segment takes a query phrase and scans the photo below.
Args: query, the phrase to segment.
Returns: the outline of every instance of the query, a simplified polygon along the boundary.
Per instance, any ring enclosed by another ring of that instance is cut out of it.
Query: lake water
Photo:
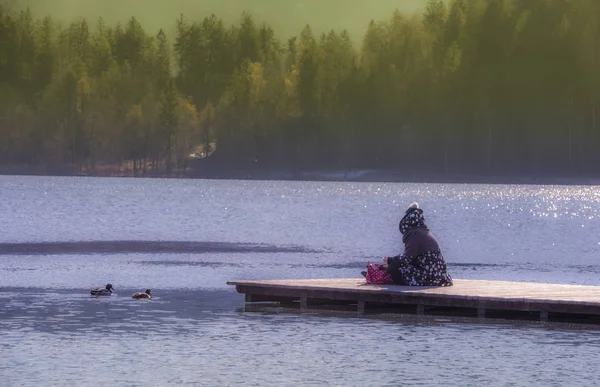
[[[336,315],[244,311],[243,297],[225,282],[234,279],[321,278],[359,277],[366,261],[401,252],[402,245],[397,223],[410,201],[418,201],[424,209],[428,224],[439,240],[453,278],[506,280],[600,285],[600,186],[544,186],[147,179],[0,176],[0,386],[82,386],[108,384],[116,386],[217,385],[295,386],[300,385],[511,385],[599,385],[596,369],[600,359],[600,336],[597,330],[541,326],[537,323],[499,324],[464,323],[442,318],[425,321]],[[70,242],[75,251],[59,247],[53,255],[24,251],[32,242]],[[196,242],[192,249],[176,253],[150,251],[157,242]],[[108,298],[90,298],[88,289],[113,283],[117,294]],[[153,300],[131,300],[131,293],[152,288]],[[128,240],[141,241],[125,252],[114,247]],[[21,243],[19,253],[7,253],[7,243]],[[88,248],[88,241],[97,241],[103,252]]]

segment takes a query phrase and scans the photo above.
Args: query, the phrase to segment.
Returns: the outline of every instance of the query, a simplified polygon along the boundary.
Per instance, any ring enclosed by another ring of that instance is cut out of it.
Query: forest
[[[377,20],[388,17],[395,9],[407,13],[422,12],[426,0],[380,0],[374,1],[360,0],[174,0],[46,0],[0,0],[10,5],[15,12],[30,8],[34,16],[50,16],[58,20],[71,20],[75,18],[86,17],[92,25],[101,17],[108,24],[125,23],[132,15],[146,29],[155,33],[162,28],[169,38],[175,37],[176,20],[182,13],[190,23],[200,21],[214,13],[228,26],[238,23],[242,12],[251,13],[259,25],[264,22],[273,28],[277,38],[286,39],[299,33],[306,24],[310,24],[313,33],[318,34],[334,29],[339,30],[346,29],[354,41],[362,39],[368,23],[372,19]]]
[[[266,170],[353,169],[363,168],[405,170],[431,174],[592,175],[600,172],[600,135],[597,120],[600,74],[596,51],[600,50],[600,2],[596,0],[427,0],[423,14],[407,14],[396,10],[383,20],[365,21],[365,35],[358,41],[343,29],[317,33],[307,24],[293,36],[281,37],[270,25],[243,11],[236,23],[227,23],[216,14],[194,21],[182,15],[157,31],[146,31],[134,15],[121,24],[79,17],[66,22],[48,16],[35,18],[30,10],[0,5],[0,171],[32,170],[50,174],[118,175],[127,170],[134,176],[174,176],[202,174],[202,169],[233,170],[253,167]]]

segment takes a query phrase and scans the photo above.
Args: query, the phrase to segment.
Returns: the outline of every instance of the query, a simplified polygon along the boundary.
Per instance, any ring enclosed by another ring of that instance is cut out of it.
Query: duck
[[[97,288],[90,290],[90,294],[94,296],[111,296],[113,293],[113,287],[111,283],[107,284],[105,288]]]
[[[137,299],[151,299],[152,297],[151,291],[150,289],[146,289],[145,292],[137,292],[132,295],[132,298]]]

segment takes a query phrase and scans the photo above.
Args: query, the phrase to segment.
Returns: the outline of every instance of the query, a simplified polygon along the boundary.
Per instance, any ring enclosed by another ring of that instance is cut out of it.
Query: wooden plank
[[[484,307],[479,306],[477,310],[478,318],[485,318],[485,311],[486,311]]]
[[[358,301],[357,307],[358,313],[362,313],[361,314],[365,312],[365,302],[363,301]]]
[[[416,287],[389,285],[380,285],[366,284],[363,279],[322,279],[300,280],[228,281],[228,285],[259,286],[263,288],[286,289],[297,289],[317,291],[330,291],[354,293],[400,294],[441,295],[455,299],[483,299],[495,301],[508,300],[520,300],[561,302],[596,305],[600,305],[600,286],[592,286],[534,283],[499,281],[469,280],[454,280],[455,285],[448,287]]]
[[[346,278],[344,279],[323,279],[228,281],[228,285],[235,285],[239,293],[295,298],[301,300],[315,298],[321,299],[355,301],[370,303],[417,305],[418,311],[422,311],[418,306],[430,306],[474,308],[479,316],[485,316],[486,309],[540,312],[542,320],[547,318],[548,312],[574,314],[591,314],[600,315],[600,286],[593,286],[497,281],[471,280],[454,279],[454,287],[413,287],[390,285],[375,285],[365,283],[364,279]]]

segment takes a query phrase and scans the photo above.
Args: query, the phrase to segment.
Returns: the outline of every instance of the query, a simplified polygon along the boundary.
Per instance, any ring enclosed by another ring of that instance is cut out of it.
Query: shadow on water
[[[115,295],[107,297],[92,297],[87,289],[0,288],[0,331],[11,332],[17,338],[30,332],[74,336],[101,335],[105,337],[136,336],[175,337],[188,334],[229,335],[241,326],[252,326],[254,330],[267,330],[289,324],[298,324],[300,320],[307,326],[321,326],[329,322],[337,324],[359,320],[361,326],[366,327],[372,324],[380,328],[388,324],[409,327],[444,327],[448,329],[472,330],[479,333],[482,329],[495,331],[502,329],[526,329],[560,331],[597,332],[600,327],[581,324],[472,318],[457,316],[439,316],[384,312],[360,314],[356,311],[322,308],[303,311],[274,304],[245,304],[243,296],[233,291],[209,289],[153,289],[153,300],[133,300],[130,295],[139,289],[116,289]],[[600,343],[599,339],[587,336],[579,337],[583,343]],[[561,337],[557,337],[552,340],[563,340],[558,345],[575,345],[573,339],[567,340]]]
[[[322,251],[299,246],[280,246],[265,244],[235,243],[198,241],[151,241],[129,240],[116,240],[112,241],[35,242],[11,243],[0,243],[0,255],[56,255],[79,254],[110,254],[133,253],[167,253],[171,254],[182,253],[302,253],[317,253]]]
[[[192,325],[205,324],[217,325],[222,315],[231,315],[244,299],[233,291],[192,289],[188,290],[172,290],[152,289],[153,296],[152,300],[136,300],[130,296],[140,289],[116,289],[115,295],[102,297],[91,296],[88,289],[55,290],[28,288],[0,288],[0,330],[33,331],[48,333],[82,333],[97,332],[121,334],[142,331],[169,334],[184,333],[194,328],[188,321],[195,321]]]
[[[274,302],[244,304],[236,308],[236,312],[259,316],[278,315],[300,316],[317,319],[324,318],[355,319],[370,321],[381,323],[393,323],[411,326],[427,326],[431,327],[450,326],[466,330],[472,330],[477,331],[483,329],[497,330],[502,329],[540,329],[565,332],[569,331],[588,332],[594,336],[584,338],[584,342],[589,343],[591,338],[595,344],[600,344],[600,338],[596,335],[600,329],[600,325],[551,321],[538,321],[495,318],[483,318],[447,315],[418,315],[409,313],[378,311],[370,313],[360,313],[355,310],[328,307],[312,308],[307,310],[279,305]],[[572,340],[569,344],[576,345]]]

